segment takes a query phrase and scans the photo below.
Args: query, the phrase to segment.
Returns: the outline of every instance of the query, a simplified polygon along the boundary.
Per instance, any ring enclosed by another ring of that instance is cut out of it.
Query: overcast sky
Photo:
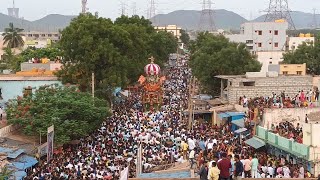
[[[16,7],[20,8],[20,16],[28,20],[36,20],[50,14],[77,15],[81,10],[81,0],[15,0]],[[113,19],[119,16],[121,11],[121,2],[126,2],[127,15],[131,15],[133,11],[134,3],[136,4],[136,10],[137,14],[146,16],[149,0],[88,0],[88,7],[90,12],[94,12],[98,11],[100,16],[112,18]],[[256,17],[264,13],[262,11],[268,7],[269,0],[211,0],[214,2],[213,7],[215,9],[224,9],[233,11],[248,19]],[[202,6],[201,4],[202,0],[154,0],[156,4],[156,13],[167,13],[176,10],[200,10]],[[314,8],[319,8],[316,13],[320,13],[320,0],[288,0],[290,4],[290,9],[306,12],[312,12]],[[6,8],[12,7],[12,0],[0,0],[0,13],[8,14]]]

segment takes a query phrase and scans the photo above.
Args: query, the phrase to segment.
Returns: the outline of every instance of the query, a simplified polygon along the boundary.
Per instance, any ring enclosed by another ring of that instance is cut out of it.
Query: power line
[[[288,0],[270,0],[269,4],[269,8],[266,10],[267,14],[265,18],[265,22],[272,22],[281,19],[283,19],[287,21],[289,25],[289,29],[296,29],[293,21],[291,15],[291,10],[289,9]]]
[[[211,31],[215,30],[215,26],[214,19],[213,20],[214,13],[212,9],[212,4],[213,4],[211,0],[203,0],[202,3],[202,9],[200,17],[199,26],[200,30],[203,31]]]
[[[136,2],[132,2],[131,8],[132,10],[132,16],[137,15],[137,13]]]

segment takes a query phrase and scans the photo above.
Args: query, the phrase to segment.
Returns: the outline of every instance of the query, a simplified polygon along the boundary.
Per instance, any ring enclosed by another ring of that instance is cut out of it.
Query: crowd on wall
[[[187,109],[188,103],[188,81],[191,75],[191,71],[187,66],[187,62],[184,58],[179,67],[170,67],[168,71],[167,80],[164,85],[164,101],[161,110],[156,112],[142,112],[141,93],[134,93],[126,100],[114,106],[112,115],[94,132],[90,135],[81,139],[79,144],[73,145],[66,145],[60,150],[56,152],[50,161],[43,160],[38,165],[28,172],[27,180],[36,179],[109,179],[116,180],[120,178],[121,171],[127,167],[129,168],[129,177],[136,177],[137,153],[141,144],[142,149],[142,172],[147,173],[176,162],[181,163],[189,162],[189,166],[197,172],[201,180],[228,180],[232,178],[238,180],[245,177],[259,178],[263,177],[268,178],[274,177],[279,178],[307,178],[315,176],[307,171],[306,164],[299,163],[292,158],[281,156],[275,156],[268,152],[268,148],[254,149],[244,142],[252,137],[251,128],[248,127],[247,135],[239,134],[232,131],[230,122],[218,126],[200,119],[194,120],[192,129],[188,130],[187,118],[183,115],[181,108]],[[299,132],[289,124],[282,124],[274,128],[276,132],[285,134],[282,129],[290,126],[294,138]],[[250,100],[240,101],[248,105]],[[260,98],[256,103],[261,104]]]

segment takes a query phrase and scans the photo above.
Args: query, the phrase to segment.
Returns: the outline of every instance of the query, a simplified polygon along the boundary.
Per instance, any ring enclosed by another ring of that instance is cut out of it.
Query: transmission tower
[[[213,31],[215,30],[215,26],[214,19],[213,20],[214,13],[212,9],[212,4],[213,4],[211,0],[203,0],[202,5],[202,9],[199,24],[199,29],[202,31]]]
[[[148,19],[154,18],[156,14],[155,1],[156,0],[149,0],[150,5],[149,3],[148,15]]]
[[[289,9],[288,0],[270,0],[269,4],[269,8],[266,10],[267,14],[265,18],[265,22],[273,22],[280,19],[283,19],[287,21],[289,25],[289,29],[295,29],[295,26],[290,13],[291,13],[291,10]]]
[[[132,16],[137,15],[136,2],[132,2],[132,7],[131,5],[132,12]]]
[[[81,0],[82,4],[82,12],[81,13],[85,14],[87,11],[87,0]]]
[[[121,12],[121,15],[125,15],[126,17],[127,13],[127,6],[126,2],[122,1],[121,4],[121,10],[120,8]]]
[[[318,24],[317,19],[316,9],[314,7],[313,12],[313,22],[312,26],[315,30],[316,29],[318,28]]]

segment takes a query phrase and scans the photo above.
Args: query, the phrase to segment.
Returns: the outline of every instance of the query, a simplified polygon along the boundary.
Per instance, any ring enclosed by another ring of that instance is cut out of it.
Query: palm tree
[[[22,38],[23,35],[20,33],[25,29],[22,29],[14,27],[13,23],[9,23],[9,27],[7,28],[5,28],[5,32],[1,35],[4,36],[4,45],[7,44],[7,47],[10,48],[15,48],[22,47],[24,44],[24,40]]]
[[[6,166],[4,166],[0,171],[0,179],[3,180],[9,179],[10,177],[14,172],[15,171],[11,170]]]

